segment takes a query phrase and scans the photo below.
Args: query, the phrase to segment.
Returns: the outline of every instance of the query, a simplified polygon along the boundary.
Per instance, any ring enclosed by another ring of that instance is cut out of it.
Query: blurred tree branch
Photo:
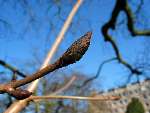
[[[43,99],[41,100],[46,99],[65,99],[80,100],[86,100],[95,101],[99,101],[102,100],[100,101],[113,100],[119,100],[120,98],[120,96],[100,96],[102,95],[91,96],[85,97],[87,96],[69,96],[55,95],[51,95],[47,96],[32,96],[28,98],[27,97],[27,101],[32,101],[39,100]]]
[[[98,78],[100,74],[102,69],[105,64],[118,59],[114,58],[111,58],[111,59],[106,60],[102,62],[99,66],[98,70],[95,76],[93,76],[85,80],[81,86],[79,86],[79,88],[83,87],[89,83],[90,82]]]
[[[21,76],[22,77],[26,77],[26,75],[14,67],[2,60],[0,60],[0,65],[1,65],[6,68],[12,71],[12,72],[17,74]]]
[[[51,96],[53,94],[54,95],[58,94],[68,89],[76,79],[76,76],[72,76],[68,82],[61,88],[52,93]]]
[[[117,18],[120,12],[123,11],[124,11],[127,16],[127,23],[128,29],[130,32],[132,36],[142,36],[140,35],[146,36],[150,36],[150,31],[148,30],[140,31],[135,29],[134,25],[133,16],[132,12],[128,4],[127,0],[117,0],[114,8],[110,19],[107,23],[102,26],[101,30],[105,40],[106,41],[110,42],[114,50],[118,61],[130,70],[132,74],[134,74],[139,75],[143,73],[137,69],[132,67],[132,65],[131,65],[123,59],[115,42],[113,39],[113,37],[109,35],[108,31],[110,30],[108,29],[113,29],[114,31],[116,24]]]

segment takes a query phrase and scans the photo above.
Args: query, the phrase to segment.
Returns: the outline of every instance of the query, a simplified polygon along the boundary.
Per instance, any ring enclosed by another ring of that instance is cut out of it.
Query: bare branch
[[[102,69],[105,64],[114,60],[116,60],[116,58],[113,58],[106,60],[101,63],[95,76],[89,78],[85,80],[81,86],[78,87],[80,88],[84,86],[90,82],[98,78]]]
[[[142,7],[144,4],[144,0],[140,0],[139,6],[138,4],[136,11],[135,10],[135,14],[139,14],[141,9],[142,9]]]
[[[76,79],[76,76],[72,76],[72,78],[66,83],[68,84],[66,84],[61,88],[57,90],[51,94],[49,95],[55,95],[60,93],[68,89]]]
[[[93,96],[69,96],[55,95],[52,95],[48,96],[32,96],[28,98],[28,101],[40,100],[38,99],[42,100],[40,99],[66,99],[79,100],[83,100],[98,101],[104,101],[108,100],[106,101],[111,100],[118,100],[122,97],[116,96],[103,96],[99,95]]]
[[[123,59],[115,42],[113,39],[113,37],[111,37],[108,33],[109,29],[112,28],[110,29],[115,29],[115,26],[117,18],[120,12],[123,11],[126,13],[127,17],[128,23],[127,22],[128,29],[131,33],[132,36],[142,35],[145,36],[150,36],[150,31],[147,30],[143,31],[139,31],[134,28],[133,14],[132,13],[128,5],[128,4],[127,0],[117,0],[115,7],[113,10],[112,15],[109,21],[103,26],[101,30],[105,40],[106,41],[110,42],[115,52],[117,59],[119,62],[120,63],[127,67],[131,72],[133,74],[139,75],[143,73],[142,72],[135,68],[134,68],[128,63]]]
[[[21,72],[17,69],[9,64],[2,60],[0,60],[0,65],[1,65],[10,70],[14,73],[15,73],[21,76],[22,77],[26,77],[26,75],[25,74]]]
[[[128,23],[127,21],[128,30],[131,32],[132,37],[133,36],[150,36],[150,30],[146,30],[142,31],[137,30],[134,26],[134,20],[133,22],[134,18],[132,12],[127,2],[124,7],[124,10],[127,16]]]

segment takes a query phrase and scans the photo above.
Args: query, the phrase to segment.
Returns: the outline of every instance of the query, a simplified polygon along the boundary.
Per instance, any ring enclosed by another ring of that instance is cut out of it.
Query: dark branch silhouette
[[[98,78],[100,74],[102,69],[105,64],[110,62],[116,60],[116,58],[112,58],[107,60],[106,60],[102,62],[99,66],[98,70],[95,76],[93,76],[85,80],[81,86],[78,87],[81,88],[85,86],[90,82]]]
[[[143,73],[137,69],[132,67],[132,65],[131,65],[125,61],[122,57],[116,44],[114,40],[113,41],[113,37],[109,35],[108,31],[110,30],[108,29],[113,29],[114,31],[116,24],[117,18],[120,12],[123,11],[124,11],[127,16],[127,23],[128,29],[130,32],[132,36],[142,36],[140,35],[146,36],[150,36],[150,31],[148,30],[140,31],[136,30],[134,26],[133,15],[131,10],[128,4],[127,0],[117,0],[114,8],[110,19],[107,23],[102,26],[101,30],[105,40],[106,41],[110,42],[115,52],[117,59],[119,62],[120,63],[127,67],[131,72],[133,74],[139,75]]]
[[[6,68],[10,70],[14,73],[20,75],[22,77],[26,77],[26,75],[14,67],[2,60],[0,60],[0,65],[1,65]]]

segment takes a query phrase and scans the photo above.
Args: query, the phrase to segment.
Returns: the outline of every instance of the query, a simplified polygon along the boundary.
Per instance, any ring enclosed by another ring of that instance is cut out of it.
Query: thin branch
[[[42,100],[40,99],[44,100],[42,99],[66,99],[79,100],[83,100],[98,101],[104,101],[108,100],[106,101],[111,100],[118,100],[122,97],[118,96],[103,96],[99,95],[93,96],[69,96],[55,95],[52,95],[48,96],[32,96],[28,98],[28,101],[40,100],[38,99]]]
[[[98,70],[95,76],[89,78],[85,80],[81,86],[78,87],[80,88],[84,86],[90,82],[98,78],[100,74],[102,69],[105,64],[110,62],[116,60],[116,58],[112,58],[107,60],[106,60],[102,62],[99,66]]]
[[[68,84],[66,84],[61,88],[52,93],[48,95],[45,96],[54,95],[55,95],[59,94],[64,91],[68,89],[76,79],[76,76],[72,76],[72,78],[66,83]],[[36,100],[36,102],[40,101],[42,100]]]
[[[124,7],[124,12],[126,13],[128,22],[127,23],[128,29],[131,33],[132,36],[150,36],[150,30],[145,30],[141,31],[137,30],[134,26],[134,18],[131,10],[127,2],[126,3]]]
[[[135,10],[135,14],[139,14],[141,9],[142,9],[142,8],[144,4],[144,0],[140,0],[139,6],[138,4],[136,11]]]
[[[115,52],[117,59],[119,62],[120,63],[127,67],[132,73],[133,74],[139,75],[143,73],[137,69],[132,67],[132,65],[131,65],[125,61],[122,57],[116,44],[115,41],[114,41],[112,36],[110,36],[108,32],[110,28],[113,29],[115,29],[115,25],[116,25],[117,18],[120,12],[123,11],[126,13],[127,17],[128,23],[127,22],[128,29],[131,33],[132,36],[142,35],[145,36],[150,36],[150,31],[139,31],[134,28],[133,14],[132,13],[128,5],[128,4],[127,0],[117,0],[116,3],[116,4],[113,10],[112,15],[109,21],[103,26],[101,30],[105,40],[106,41],[110,42]]]
[[[60,93],[68,89],[76,79],[76,76],[72,76],[72,78],[66,83],[68,84],[66,84],[61,88],[57,90],[51,94],[49,95],[55,95]]]
[[[6,28],[11,29],[12,26],[11,25],[8,21],[5,20],[0,18],[0,23],[2,23]]]
[[[17,75],[14,71],[11,79],[11,81],[16,81],[17,79]]]
[[[22,77],[26,77],[26,75],[14,67],[2,60],[0,60],[0,65],[1,65],[6,68],[12,71],[12,72],[17,74],[21,76]]]

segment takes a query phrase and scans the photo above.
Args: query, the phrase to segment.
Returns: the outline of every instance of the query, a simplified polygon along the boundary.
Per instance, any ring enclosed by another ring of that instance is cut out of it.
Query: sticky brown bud
[[[87,50],[90,44],[90,40],[91,38],[92,32],[87,32],[86,34],[74,42],[60,58],[57,62],[57,64],[61,67],[67,66],[67,65],[75,63],[75,62],[80,60]]]

